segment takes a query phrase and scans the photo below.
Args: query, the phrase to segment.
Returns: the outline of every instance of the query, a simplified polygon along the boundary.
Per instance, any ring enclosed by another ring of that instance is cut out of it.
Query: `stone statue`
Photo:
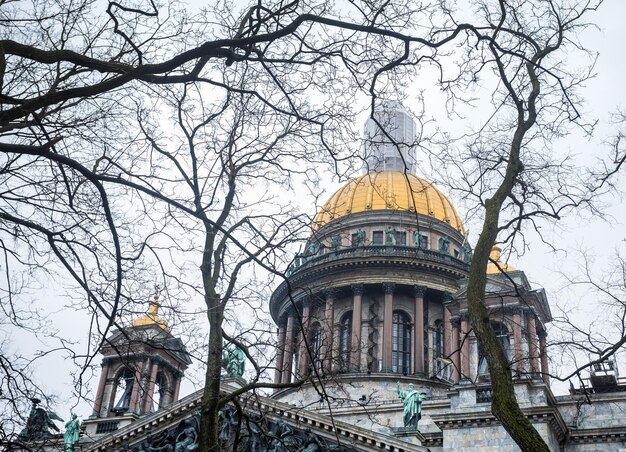
[[[65,424],[64,443],[64,448],[65,452],[72,452],[74,449],[74,444],[78,441],[80,432],[80,423],[77,418],[77,414],[72,414],[70,420]]]
[[[450,254],[449,248],[450,242],[449,238],[446,236],[444,236],[440,238],[438,243],[439,245],[438,249],[440,253],[446,254]]]
[[[50,430],[57,432],[61,430],[54,424],[53,420],[64,421],[57,414],[52,411],[47,411],[37,406],[42,401],[37,398],[31,398],[32,405],[31,410],[25,427],[19,435],[19,438],[26,441],[41,440],[45,439],[51,436]]]
[[[393,239],[396,233],[396,231],[393,227],[389,226],[388,226],[386,230],[385,237],[385,245],[393,245]]]
[[[222,357],[223,366],[229,377],[240,377],[243,375],[245,363],[245,357],[244,353],[240,348],[235,345],[228,347],[226,341],[223,348]]]
[[[320,248],[319,244],[315,242],[311,242],[308,247],[308,257],[311,258],[318,254]]]
[[[365,243],[365,231],[359,228],[356,233],[355,242],[355,246],[363,246]]]
[[[407,391],[403,391],[399,388],[401,383],[397,382],[397,393],[399,397],[403,402],[404,411],[403,415],[404,427],[417,430],[418,422],[421,418],[421,405],[425,394],[421,393],[414,389],[414,385],[410,383]]]

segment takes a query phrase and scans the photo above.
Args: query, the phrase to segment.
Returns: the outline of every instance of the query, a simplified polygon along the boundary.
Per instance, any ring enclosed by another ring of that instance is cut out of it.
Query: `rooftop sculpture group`
[[[59,428],[55,425],[54,420],[63,421],[57,414],[51,411],[38,407],[41,402],[41,400],[37,398],[31,398],[32,406],[27,421],[26,426],[19,435],[19,439],[23,441],[35,441],[44,440],[55,434],[50,431],[60,432]]]

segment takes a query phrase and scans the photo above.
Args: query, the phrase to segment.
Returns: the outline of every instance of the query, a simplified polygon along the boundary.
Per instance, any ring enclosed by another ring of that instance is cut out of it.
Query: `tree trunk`
[[[484,227],[477,243],[472,261],[468,283],[468,306],[470,321],[479,343],[485,352],[489,367],[493,395],[492,412],[523,451],[549,451],[548,446],[521,410],[516,400],[510,365],[503,348],[490,325],[489,314],[484,302],[486,281],[486,270],[489,253],[497,235],[497,225],[499,209],[495,214],[492,210],[493,203],[488,202]]]
[[[223,310],[219,305],[219,301],[215,298],[215,306],[213,309],[209,308],[208,315],[210,328],[209,337],[209,345],[205,383],[202,399],[201,409],[200,436],[199,450],[204,451],[219,451],[218,435],[219,433],[218,426],[220,390],[220,382],[222,351],[222,338],[221,329],[223,317]]]

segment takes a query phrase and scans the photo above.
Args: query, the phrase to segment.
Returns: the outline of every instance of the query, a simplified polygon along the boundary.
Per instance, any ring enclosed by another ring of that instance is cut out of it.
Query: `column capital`
[[[526,306],[522,308],[523,312],[527,317],[538,318],[537,314],[534,308],[529,306]]]
[[[334,288],[327,288],[323,290],[324,295],[326,300],[332,299],[333,300],[335,299],[337,292],[338,291]]]
[[[427,288],[426,286],[416,285],[414,287],[414,296],[417,298],[423,298]]]
[[[545,340],[547,337],[547,332],[543,329],[541,329],[537,328],[537,335],[540,340]]]
[[[393,294],[393,293],[395,289],[395,283],[389,282],[385,282],[384,284],[383,282],[383,287],[385,294]]]
[[[364,291],[364,285],[362,284],[354,284],[350,286],[355,296],[359,296],[363,295]]]
[[[444,292],[443,296],[442,297],[442,302],[445,304],[450,303],[455,300],[452,294],[448,292]]]

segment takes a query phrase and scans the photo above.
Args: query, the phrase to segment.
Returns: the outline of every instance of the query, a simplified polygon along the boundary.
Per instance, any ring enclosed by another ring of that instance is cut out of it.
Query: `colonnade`
[[[515,374],[522,375],[540,375],[546,384],[549,384],[549,367],[546,346],[546,332],[537,328],[536,314],[530,308],[512,307],[512,331],[508,336],[513,339],[513,348],[511,352],[511,367]],[[470,362],[470,327],[466,312],[463,316],[451,319],[450,324],[452,329],[451,336],[451,344],[460,344],[457,348],[459,352],[455,354],[453,349],[445,349],[445,355],[450,357],[453,367],[453,380],[456,384],[462,379],[471,379]],[[527,342],[528,346],[527,354],[523,347],[523,342]],[[444,315],[449,313],[444,304]]]
[[[310,368],[310,355],[305,342],[301,340],[299,344],[295,344],[295,339],[302,331],[308,337],[311,320],[311,308],[309,300],[305,300],[302,305],[301,326],[298,320],[298,316],[293,310],[288,313],[278,327],[278,342],[279,352],[277,356],[274,381],[278,383],[290,383],[293,378],[293,357],[297,346],[298,358],[297,374],[306,375]],[[334,337],[336,290],[331,289],[324,291],[323,322],[323,339],[320,350],[321,368],[326,373],[333,371],[337,353]],[[357,372],[366,370],[362,364],[364,350],[362,334],[364,284],[356,284],[351,286],[353,298],[351,330],[350,371]],[[412,369],[415,374],[425,374],[424,336],[424,311],[426,286],[414,286],[414,307],[413,311],[414,329],[412,336],[414,353]],[[397,284],[390,282],[381,284],[384,293],[382,341],[379,345],[382,350],[382,372],[392,372],[394,296]],[[445,342],[450,342],[446,337]]]
[[[308,299],[303,301],[301,317],[292,310],[279,322],[278,335],[278,349],[274,379],[275,383],[290,383],[294,378],[294,356],[297,352],[296,375],[305,376],[311,371],[310,359],[312,354],[303,340],[296,344],[295,339],[303,333],[308,337],[311,325],[311,305]],[[545,332],[538,332],[535,314],[530,309],[514,308],[512,317],[513,331],[509,333],[513,340],[512,363],[514,370],[521,374],[542,374],[545,382],[549,384]],[[453,301],[451,294],[443,294],[443,357],[451,368],[450,376],[453,383],[458,383],[463,379],[470,379],[470,328],[467,315],[452,317],[448,308]],[[428,368],[428,331],[425,327],[425,312],[428,301],[424,299],[427,288],[416,284],[413,288],[413,315],[411,372],[416,375],[427,376]],[[334,341],[336,290],[330,289],[323,292],[324,299],[322,325],[323,338],[319,352],[319,369],[325,373],[341,370],[337,365],[339,352]],[[350,287],[353,296],[349,368],[345,368],[341,371],[362,372],[370,369],[363,365],[365,349],[362,331],[364,284],[357,284]],[[382,283],[384,297],[381,341],[377,344],[382,351],[382,372],[392,372],[394,295],[397,288],[395,283]],[[524,339],[528,344],[528,355],[524,356],[522,345]],[[522,328],[524,316],[526,329]]]

